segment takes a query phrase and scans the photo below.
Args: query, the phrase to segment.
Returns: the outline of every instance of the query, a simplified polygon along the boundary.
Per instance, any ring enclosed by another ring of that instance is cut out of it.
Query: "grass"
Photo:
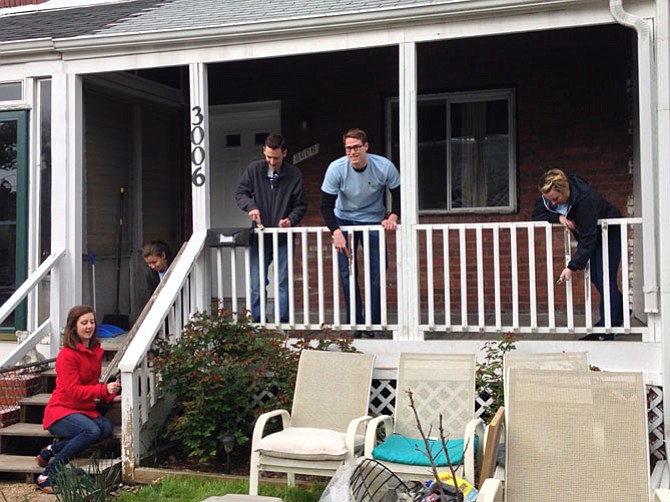
[[[166,477],[156,484],[144,487],[137,493],[124,493],[114,501],[124,502],[200,502],[211,496],[221,496],[227,494],[248,494],[248,481],[216,480],[198,477]],[[259,495],[278,497],[287,502],[317,502],[325,487],[321,485],[315,484],[309,489],[294,487],[263,485],[259,486]]]

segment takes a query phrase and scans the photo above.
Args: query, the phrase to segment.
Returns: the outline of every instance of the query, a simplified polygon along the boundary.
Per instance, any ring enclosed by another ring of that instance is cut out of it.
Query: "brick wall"
[[[27,5],[40,4],[45,2],[49,0],[0,0],[0,8],[11,7],[23,6]]]

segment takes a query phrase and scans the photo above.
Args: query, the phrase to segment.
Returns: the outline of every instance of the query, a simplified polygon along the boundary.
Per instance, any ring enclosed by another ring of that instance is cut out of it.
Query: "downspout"
[[[615,21],[624,26],[635,30],[637,34],[638,48],[639,125],[640,147],[640,172],[644,187],[651,187],[656,193],[656,186],[654,172],[654,143],[655,133],[654,106],[655,86],[653,78],[653,32],[649,22],[624,10],[623,5],[623,0],[610,0],[610,11]],[[656,234],[657,220],[655,208],[657,193],[652,197],[643,196],[641,201],[642,215],[644,219],[643,230],[643,246],[644,268],[643,277],[644,311],[648,313],[658,313],[658,296],[659,290],[657,274],[657,250]]]
[[[642,197],[641,203],[643,220],[644,274],[644,298],[645,312],[658,313],[659,307],[659,288],[657,274],[657,247],[660,243],[656,239],[657,218],[655,208],[658,197],[658,184],[654,175],[654,166],[658,160],[654,140],[660,140],[657,135],[656,116],[657,90],[654,78],[655,73],[654,62],[653,31],[649,22],[624,10],[621,0],[610,0],[610,11],[614,19],[621,25],[634,29],[637,33],[638,51],[640,162],[640,171],[644,186],[653,188],[653,197]],[[670,447],[668,443],[670,403],[665,390],[670,389],[670,379],[668,359],[668,339],[664,335],[665,330],[661,329],[660,339],[662,344],[662,371],[665,457],[670,459]],[[667,460],[663,468],[667,470]],[[668,322],[662,320],[662,326]]]

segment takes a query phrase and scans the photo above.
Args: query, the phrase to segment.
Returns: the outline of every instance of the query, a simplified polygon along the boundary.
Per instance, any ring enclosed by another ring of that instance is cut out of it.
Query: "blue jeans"
[[[379,242],[379,231],[370,231],[369,236],[370,276],[371,324],[379,324],[381,320],[380,287]],[[346,323],[350,324],[349,259],[344,253],[339,253],[338,258],[338,265],[346,306]],[[361,290],[358,278],[360,268],[356,266],[354,275],[355,285],[355,310],[356,324],[365,324],[365,319],[361,297]],[[354,249],[349,251],[354,261],[358,248],[364,244],[362,231],[355,231],[354,236]],[[343,220],[338,218],[337,221],[340,226],[357,225],[376,225],[380,222],[358,222],[350,220]],[[343,232],[348,244],[347,232]]]
[[[72,459],[76,457],[91,445],[112,435],[113,425],[110,420],[102,416],[92,419],[83,414],[75,413],[64,417],[52,424],[48,431],[61,438],[51,446],[55,456],[43,471],[43,475],[47,476],[53,474],[62,465],[66,464]]]
[[[288,275],[287,241],[282,238],[278,244],[278,259],[274,265],[278,267],[279,287],[279,310],[281,322],[289,322]],[[259,248],[258,239],[253,240],[250,250],[251,310],[253,322],[260,322],[260,287],[259,258]],[[272,237],[264,237],[264,262],[265,284],[264,289],[269,283],[268,268],[273,259],[273,241]]]
[[[620,227],[616,226],[609,226],[608,248],[609,270],[609,285],[611,326],[621,326],[623,323],[623,297],[621,292],[618,288],[617,278],[619,266],[621,261],[621,242]],[[594,253],[590,260],[592,282],[600,294],[600,303],[599,307],[600,315],[600,320],[594,326],[605,326],[604,279],[602,249],[602,241],[599,241]]]

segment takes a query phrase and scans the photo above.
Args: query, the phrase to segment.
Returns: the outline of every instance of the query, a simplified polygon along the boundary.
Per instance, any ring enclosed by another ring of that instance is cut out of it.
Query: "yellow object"
[[[460,477],[456,477],[457,488],[463,493],[464,497],[464,502],[475,501],[479,492],[468,482]],[[452,476],[450,472],[442,472],[438,473],[438,477],[441,482],[449,485],[454,486],[454,482]]]

